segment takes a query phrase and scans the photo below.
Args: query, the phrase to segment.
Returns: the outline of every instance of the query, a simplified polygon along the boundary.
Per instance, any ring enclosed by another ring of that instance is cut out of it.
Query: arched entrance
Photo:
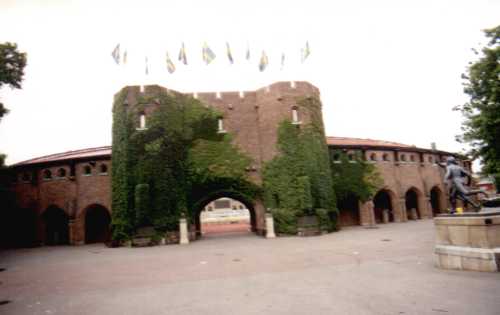
[[[96,204],[88,207],[85,212],[85,244],[95,243],[99,243],[108,241],[110,237],[110,228],[111,218],[108,210],[103,206]]]
[[[45,245],[60,245],[69,244],[69,230],[68,225],[69,219],[66,213],[60,208],[56,206],[49,206],[45,211],[42,216],[45,226]]]
[[[394,222],[394,210],[392,205],[393,203],[393,193],[389,191],[384,189],[379,191],[373,198],[374,208],[374,212],[376,223],[384,223],[384,211],[386,211],[388,216],[388,222]]]
[[[339,226],[352,226],[361,224],[360,218],[359,203],[359,199],[354,195],[351,194],[337,201],[337,206],[339,210]]]
[[[443,212],[443,210],[444,210],[442,206],[444,199],[444,198],[443,194],[441,190],[438,186],[435,186],[431,189],[430,194],[430,200],[432,208],[433,215],[435,216]]]
[[[408,219],[420,219],[422,218],[418,200],[420,195],[418,191],[414,188],[411,188],[406,192],[405,197],[405,202],[407,213]],[[412,209],[415,209],[416,213],[416,217],[412,217]]]
[[[218,192],[209,195],[196,203],[194,207],[194,225],[197,236],[231,233],[247,233],[256,231],[256,215],[253,203],[240,194],[233,192]]]

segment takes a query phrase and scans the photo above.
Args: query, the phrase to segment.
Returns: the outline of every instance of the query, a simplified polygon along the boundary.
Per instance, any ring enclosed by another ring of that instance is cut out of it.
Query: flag
[[[310,50],[309,46],[308,41],[306,41],[306,45],[304,49],[303,47],[301,50],[301,62],[303,63],[307,58],[310,54]]]
[[[281,58],[281,66],[280,70],[283,70],[285,62],[285,53],[282,53]]]
[[[125,50],[123,54],[122,61],[123,64],[126,64],[127,62],[127,51]]]
[[[112,56],[117,65],[121,64],[120,63],[120,44],[116,44],[118,45],[113,49],[112,54]]]
[[[235,63],[234,62],[231,51],[230,47],[228,42],[226,42],[227,54],[228,59],[231,64]]]
[[[170,74],[174,73],[176,69],[175,70],[175,66],[174,64],[170,58],[168,52],[166,54],[166,59],[167,69]]]
[[[148,57],[145,57],[145,74],[147,75],[149,74],[148,63]]]
[[[268,64],[268,58],[265,52],[266,51],[262,51],[262,54],[259,65],[259,69],[261,72],[265,70]]]
[[[247,46],[246,59],[249,60],[250,60],[250,50],[248,44]]]
[[[187,58],[185,50],[184,42],[183,41],[181,48],[179,52],[178,60],[179,60],[180,62],[181,60],[184,65],[187,65]]]
[[[203,56],[203,60],[207,65],[211,63],[215,58],[216,56],[214,52],[209,48],[206,42],[205,42],[203,46],[202,52]]]

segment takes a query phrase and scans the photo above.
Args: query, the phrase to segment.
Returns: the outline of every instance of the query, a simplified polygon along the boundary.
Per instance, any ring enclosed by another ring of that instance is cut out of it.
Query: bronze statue
[[[468,196],[476,195],[480,193],[487,195],[484,191],[479,189],[473,190],[467,189],[466,185],[470,186],[472,179],[472,175],[460,166],[458,164],[454,157],[448,157],[446,163],[446,173],[444,177],[444,181],[447,185],[449,190],[449,198],[451,206],[451,210],[450,213],[453,214],[456,212],[456,203],[457,199],[463,200],[465,208],[469,202],[477,211],[482,207]],[[468,178],[467,184],[465,184],[464,178]]]

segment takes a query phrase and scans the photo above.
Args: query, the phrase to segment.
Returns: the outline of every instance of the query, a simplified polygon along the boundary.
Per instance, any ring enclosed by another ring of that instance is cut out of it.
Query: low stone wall
[[[435,250],[437,266],[444,269],[483,271],[493,272],[500,271],[500,209],[496,210],[484,211],[476,213],[465,213],[461,215],[440,215],[434,219],[436,231],[436,243]]]

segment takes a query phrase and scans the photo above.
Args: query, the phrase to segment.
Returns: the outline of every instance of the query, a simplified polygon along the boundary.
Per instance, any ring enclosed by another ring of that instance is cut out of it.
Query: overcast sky
[[[0,152],[8,154],[7,164],[43,155],[111,144],[111,111],[113,95],[123,86],[134,84],[158,84],[184,92],[252,90],[279,80],[308,80],[320,89],[327,135],[389,140],[427,148],[435,141],[439,149],[459,152],[463,146],[455,142],[454,136],[460,133],[461,114],[451,111],[453,107],[466,101],[460,77],[469,62],[476,58],[471,49],[480,47],[485,42],[482,30],[500,24],[500,1],[326,1],[322,0],[282,1],[259,0],[243,1],[24,1],[0,0],[0,42],[17,42],[21,51],[27,52],[28,59],[22,91],[4,87],[0,92],[1,101],[12,111],[0,121]],[[117,42],[129,53],[127,66],[117,66],[110,55]],[[202,63],[201,48],[205,40],[218,57],[208,67]],[[258,59],[263,49],[269,56],[269,67],[263,72],[258,71]],[[180,65],[176,58],[182,41],[186,46],[188,66]],[[173,75],[167,72],[164,60],[167,50],[176,64],[177,70]],[[300,50],[308,40],[311,54],[304,63],[300,63]],[[235,63],[230,65],[225,54],[225,42],[230,42]],[[149,58],[150,76],[144,74],[144,56]],[[286,56],[284,69],[280,71],[280,57],[283,52]],[[251,51],[251,62],[244,59],[247,44]]]

